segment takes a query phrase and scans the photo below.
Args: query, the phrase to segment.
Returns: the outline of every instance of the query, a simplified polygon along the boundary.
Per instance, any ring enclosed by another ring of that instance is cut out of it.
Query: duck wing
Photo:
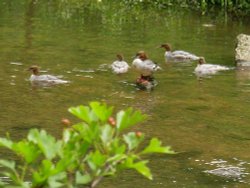
[[[176,59],[182,59],[193,60],[197,60],[201,59],[199,57],[195,55],[185,51],[178,50],[173,52],[172,53],[172,57]]]
[[[125,73],[129,70],[127,69],[130,68],[128,64],[126,63],[128,62],[122,61],[116,61],[111,64],[111,68],[113,71],[114,72],[118,74],[121,73]]]
[[[157,64],[152,61],[148,59],[144,61],[143,61],[145,69],[151,70],[152,71],[156,71],[161,69],[161,67],[157,65]]]
[[[210,66],[197,65],[197,66],[194,71],[196,75],[201,76],[214,74],[217,72],[215,71],[214,70],[209,68]]]
[[[203,68],[203,69],[216,70],[214,71],[226,70],[230,70],[230,68],[225,66],[218,65],[214,64],[205,64],[201,65]]]
[[[58,84],[69,83],[69,81],[64,80],[60,79],[56,76],[50,75],[38,75],[40,76],[36,76],[34,80],[34,81],[39,82],[45,82],[49,83]]]

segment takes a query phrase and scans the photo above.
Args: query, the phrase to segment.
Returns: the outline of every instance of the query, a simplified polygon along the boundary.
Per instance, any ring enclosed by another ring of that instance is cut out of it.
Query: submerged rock
[[[240,178],[242,175],[247,174],[249,174],[244,172],[244,168],[237,167],[233,166],[228,166],[230,167],[223,167],[211,170],[208,170],[204,171],[204,172],[215,175],[228,178]]]
[[[235,58],[237,65],[244,66],[250,66],[250,35],[243,34],[239,34],[237,37],[237,46],[235,50]]]

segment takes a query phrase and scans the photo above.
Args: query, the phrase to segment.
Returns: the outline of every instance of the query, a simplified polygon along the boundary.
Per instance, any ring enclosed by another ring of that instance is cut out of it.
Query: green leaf
[[[144,135],[139,136],[141,137],[136,136],[136,133],[132,132],[129,133],[123,136],[124,140],[128,145],[128,147],[129,151],[134,149],[138,147],[138,146],[144,139]]]
[[[88,174],[86,174],[82,175],[78,170],[76,173],[76,184],[80,184],[85,185],[91,182],[93,178]]]
[[[0,180],[0,188],[2,188],[6,187],[6,183],[4,183],[4,182]]]
[[[43,187],[41,186],[47,183],[47,181],[46,183],[47,177],[44,177],[44,175],[39,173],[40,172],[33,172],[32,175],[32,186],[35,187],[40,187],[38,186]]]
[[[62,142],[57,142],[55,138],[52,136],[47,134],[45,130],[41,130],[40,132],[36,129],[31,129],[28,135],[28,140],[34,143],[35,144],[37,144],[40,149],[47,159],[51,160],[52,159],[56,156],[61,149]]]
[[[64,184],[62,183],[64,179],[65,180],[67,177],[66,172],[62,172],[60,173],[59,173],[55,175],[49,177],[48,179],[48,183],[49,187],[54,188],[63,187]]]
[[[46,178],[47,175],[48,176],[53,175],[54,168],[54,164],[49,160],[46,160],[46,159],[42,161],[41,169],[40,170],[41,174],[44,174]]]
[[[15,151],[24,158],[27,163],[31,163],[37,159],[41,152],[37,146],[36,146],[32,143],[25,141],[21,141],[17,143],[14,143],[13,146],[13,150]]]
[[[80,124],[73,125],[73,128],[80,134],[81,138],[90,143],[91,143],[95,140],[100,138],[100,127],[98,123],[96,122],[92,122],[91,125],[88,125],[84,123],[78,123]]]
[[[127,158],[126,161],[123,162],[120,167],[124,169],[125,168],[130,169],[134,169],[141,174],[151,180],[152,180],[152,175],[149,168],[145,165],[149,162],[147,160],[141,161],[135,163],[134,161],[137,157],[135,156],[131,156]]]
[[[63,134],[63,139],[62,139],[64,143],[68,143],[69,142],[72,135],[72,131],[68,129],[64,129]]]
[[[6,183],[5,183],[0,180],[0,188],[5,188],[6,187]]]
[[[96,151],[91,153],[90,153],[87,158],[87,162],[92,170],[94,171],[98,171],[98,167],[99,168],[103,167],[106,161],[107,157],[105,155],[101,154],[99,150]]]
[[[52,161],[45,159],[46,160],[42,160],[41,165],[40,163],[38,171],[33,172],[33,181],[32,183],[34,187],[39,187],[39,186],[47,184],[50,180],[52,183],[55,179],[52,178],[57,178],[57,175],[61,173],[55,169],[55,166]],[[53,179],[50,179],[51,178]]]
[[[16,166],[15,161],[4,160],[0,160],[0,165],[6,168],[7,171],[4,171],[0,172],[2,174],[5,176],[9,177],[12,181],[19,184],[21,183],[19,177],[17,176],[18,174],[16,169],[15,168]]]
[[[124,154],[126,151],[127,146],[125,144],[121,143],[120,144],[120,140],[119,138],[115,138],[111,143],[110,148],[111,153],[116,154]]]
[[[113,156],[109,158],[108,158],[106,162],[109,163],[113,164],[117,164],[121,162],[121,161],[126,159],[127,157],[127,155],[123,154],[117,154]]]
[[[83,105],[80,106],[68,108],[70,109],[68,111],[80,119],[81,119],[86,122],[88,123],[92,123],[91,122],[93,118],[93,116],[91,119],[91,115],[90,108],[87,106],[81,106]]]
[[[114,130],[110,125],[106,124],[102,127],[101,128],[101,135],[100,135],[103,145],[107,146],[112,140],[113,139],[114,131]]]
[[[136,172],[138,172],[149,179],[151,180],[153,179],[150,169],[145,165],[149,162],[147,161],[143,160],[145,161],[141,161],[133,164],[132,167],[134,169],[138,171]]]
[[[91,102],[90,105],[93,111],[96,115],[102,122],[106,122],[110,116],[111,116],[113,111],[113,107],[107,107],[107,105],[106,104],[102,104],[98,102]]]
[[[162,145],[161,147],[161,141],[156,138],[152,138],[149,145],[141,152],[142,154],[153,153],[162,153],[171,154],[175,154],[175,152],[171,150],[171,147],[167,146],[163,147]]]
[[[117,123],[117,127],[119,131],[123,131],[123,130],[132,126],[143,121],[146,117],[145,115],[141,115],[143,114],[139,111],[133,111],[133,109],[132,108],[128,108],[126,111],[122,111],[118,112],[116,117]]]
[[[14,161],[4,160],[0,160],[0,165],[2,165],[2,166],[7,168],[14,172],[16,172],[15,166],[15,162]]]
[[[74,159],[75,156],[69,155],[64,155],[64,157],[56,163],[55,172],[59,172],[66,171],[68,169],[74,164],[75,160],[74,161],[75,157]]]
[[[0,138],[0,146],[2,146],[12,150],[13,148],[12,149],[13,143],[11,140],[4,138]]]

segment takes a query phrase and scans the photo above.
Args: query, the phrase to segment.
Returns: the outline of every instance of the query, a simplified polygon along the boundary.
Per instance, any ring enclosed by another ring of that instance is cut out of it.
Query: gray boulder
[[[243,34],[239,34],[237,37],[237,45],[235,51],[235,58],[237,65],[242,66],[250,66],[250,35]]]
[[[203,171],[206,173],[215,175],[227,178],[236,178],[236,179],[240,178],[245,175],[250,173],[248,173],[244,172],[245,168],[235,167],[237,166],[227,166],[219,168],[216,169]]]

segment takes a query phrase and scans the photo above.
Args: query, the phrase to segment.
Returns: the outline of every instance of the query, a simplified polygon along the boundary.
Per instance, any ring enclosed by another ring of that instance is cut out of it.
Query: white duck
[[[194,71],[194,73],[198,76],[203,76],[216,74],[219,71],[230,70],[230,68],[225,66],[218,65],[212,64],[206,64],[205,59],[202,57],[201,56],[198,62],[197,66]]]
[[[148,58],[145,52],[143,51],[139,51],[136,55],[134,61],[133,59],[132,65],[137,71],[141,73],[142,76],[151,76],[153,73],[154,72],[158,70],[161,70],[161,67],[154,63],[152,60],[148,59]]]
[[[111,66],[112,71],[117,74],[120,74],[128,72],[128,70],[130,67],[127,62],[123,60],[123,56],[121,54],[117,54],[117,60],[112,63]]]
[[[197,56],[188,52],[187,52],[180,50],[175,51],[171,51],[171,46],[168,44],[162,44],[160,47],[165,49],[166,51],[164,55],[166,63],[167,62],[187,62],[196,61],[200,59],[201,58]]]
[[[32,76],[31,74],[29,81],[30,80],[32,84],[42,86],[47,86],[59,84],[64,84],[69,83],[69,81],[63,80],[57,77],[58,76],[48,75],[39,75],[39,67],[35,65],[31,66],[28,70],[32,72]]]

